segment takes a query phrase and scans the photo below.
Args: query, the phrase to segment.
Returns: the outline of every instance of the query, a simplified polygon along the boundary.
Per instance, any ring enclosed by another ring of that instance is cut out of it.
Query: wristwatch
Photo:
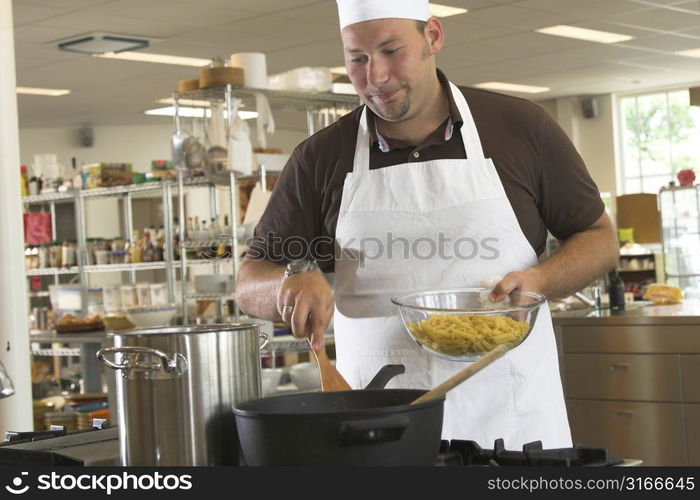
[[[320,271],[320,268],[315,260],[301,259],[303,260],[294,260],[289,262],[286,266],[284,277],[286,279],[295,274],[312,271]]]

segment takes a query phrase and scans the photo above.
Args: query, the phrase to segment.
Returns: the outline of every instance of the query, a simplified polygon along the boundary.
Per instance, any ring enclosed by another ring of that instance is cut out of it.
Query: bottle
[[[29,195],[29,184],[28,171],[27,166],[21,165],[21,196],[24,197]]]
[[[179,220],[176,216],[174,219],[173,231],[174,229],[173,238],[173,255],[176,260],[180,258],[180,245],[181,241],[185,241],[181,237],[180,233],[181,229],[179,224]]]
[[[155,241],[153,247],[154,252],[153,256],[153,260],[158,262],[164,260],[164,247],[165,241],[164,230],[161,226],[156,232]]]
[[[625,287],[624,283],[620,277],[617,268],[609,272],[608,277],[609,286],[608,290],[609,294],[609,303],[611,310],[625,310]]]
[[[193,218],[192,217],[188,217],[187,221],[185,238],[183,238],[183,241],[187,239],[192,240],[190,239],[194,239],[192,234],[194,230]]]
[[[145,229],[142,244],[142,262],[152,262],[154,257],[154,251],[153,244],[150,237],[150,233],[148,229]]]
[[[134,230],[132,234],[131,253],[131,263],[139,263],[143,261],[142,259],[143,243],[138,230]]]

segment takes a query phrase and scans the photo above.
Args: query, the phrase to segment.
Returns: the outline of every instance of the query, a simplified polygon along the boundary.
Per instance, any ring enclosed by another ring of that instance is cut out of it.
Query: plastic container
[[[103,288],[103,303],[105,311],[109,313],[113,312],[117,312],[121,310],[122,306],[121,289],[120,291],[121,285],[108,285]]]
[[[149,283],[137,283],[136,286],[136,291],[138,303],[139,306],[152,306],[151,297],[151,288]]]
[[[120,286],[120,291],[122,308],[134,307],[138,305],[138,298],[136,289],[135,285],[129,284],[131,285],[124,285]]]
[[[94,255],[95,253],[95,261],[96,265],[108,265],[110,261],[109,253],[111,253],[107,250],[103,250],[99,249],[101,250],[95,250]]]
[[[166,305],[168,303],[167,290],[167,285],[164,283],[159,283],[155,284],[151,284],[150,287],[151,304],[154,306]]]

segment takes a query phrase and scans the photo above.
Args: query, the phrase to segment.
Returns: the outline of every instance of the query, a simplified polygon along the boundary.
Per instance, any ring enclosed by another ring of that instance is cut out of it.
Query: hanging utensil
[[[454,375],[438,386],[414,400],[411,405],[422,403],[443,397],[447,392],[463,382],[505,354],[509,350],[507,346],[503,345],[498,345],[478,360]]]
[[[326,354],[325,347],[317,351],[311,350],[315,358],[319,368],[321,383],[322,392],[345,391],[352,390],[352,388],[332,364]],[[306,338],[310,345],[310,339]]]

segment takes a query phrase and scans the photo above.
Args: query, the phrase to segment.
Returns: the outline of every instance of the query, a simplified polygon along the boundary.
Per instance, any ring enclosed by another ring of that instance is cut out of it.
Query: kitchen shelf
[[[336,94],[328,92],[314,93],[286,91],[240,87],[231,86],[231,96],[239,98],[249,98],[248,102],[244,101],[247,107],[254,107],[254,94],[262,94],[268,98],[271,108],[296,111],[302,111],[319,108],[321,106],[355,107],[360,105],[360,100],[358,96],[353,94]],[[186,99],[216,101],[225,101],[226,87],[222,86],[179,93],[177,98]]]
[[[307,352],[311,350],[308,341],[305,339],[300,339],[290,335],[273,336],[267,346],[260,352],[267,353],[278,353],[283,352],[287,353],[292,352]],[[325,345],[334,344],[334,338],[333,334],[326,334],[324,337]]]
[[[188,257],[187,263],[188,267],[193,265],[198,266],[206,265],[223,264],[232,262],[232,257],[225,257],[223,258],[199,259],[189,259]],[[175,264],[176,268],[180,268],[179,267],[176,262]]]
[[[46,193],[42,194],[26,196],[22,198],[22,203],[27,204],[33,204],[55,202],[64,202],[74,200],[75,196],[75,191],[68,191],[66,192]]]
[[[140,271],[160,269],[166,269],[166,261],[159,261],[157,262],[131,263],[123,264],[92,265],[88,265],[84,267],[85,272],[92,273],[117,272],[124,271]]]
[[[29,342],[48,343],[101,343],[110,340],[111,342],[111,338],[106,330],[99,330],[91,332],[73,333],[63,333],[59,334],[52,330],[34,330],[30,335]]]
[[[35,356],[40,356],[53,357],[57,356],[68,357],[79,357],[81,354],[81,348],[60,348],[58,349],[34,349],[30,352]]]
[[[79,266],[71,266],[73,267],[59,268],[41,268],[29,269],[25,271],[26,276],[44,276],[62,274],[79,274]]]
[[[231,292],[224,293],[198,293],[186,294],[185,298],[192,300],[214,300],[222,298],[233,298],[234,294]]]

